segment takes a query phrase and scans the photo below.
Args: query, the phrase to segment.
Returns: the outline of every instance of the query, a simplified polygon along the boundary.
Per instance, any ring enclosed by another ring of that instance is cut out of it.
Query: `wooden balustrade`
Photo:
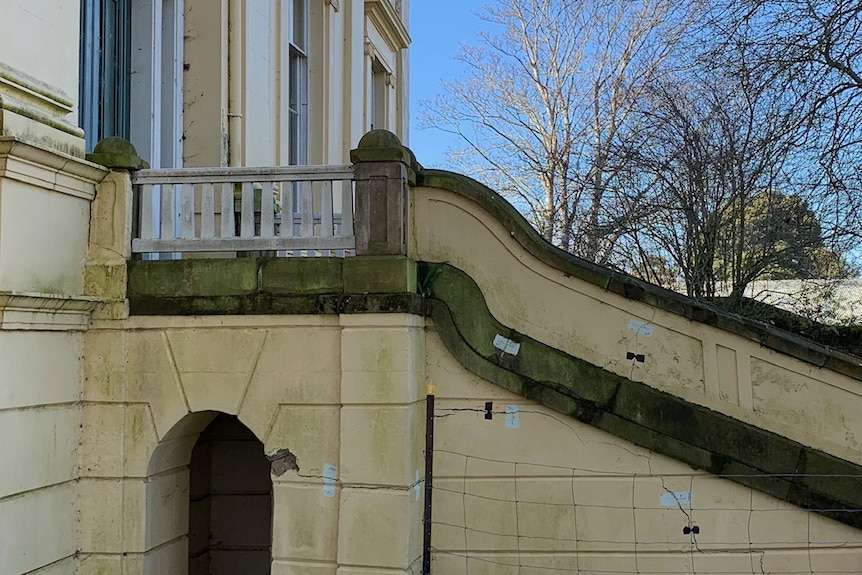
[[[282,256],[342,256],[354,253],[355,245],[353,222],[353,166],[299,166],[256,168],[202,168],[141,170],[133,173],[136,213],[132,253],[235,252],[270,252]]]

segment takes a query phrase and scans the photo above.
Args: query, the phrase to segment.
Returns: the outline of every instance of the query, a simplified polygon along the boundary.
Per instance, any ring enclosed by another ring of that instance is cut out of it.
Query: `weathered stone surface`
[[[862,476],[862,466],[833,457],[788,439],[583,362],[502,326],[490,314],[478,289],[467,275],[444,266],[431,286],[431,316],[446,346],[468,370],[503,387],[557,411],[593,425],[634,443],[714,473],[727,475],[732,479],[803,507],[818,509],[862,505],[862,499],[848,482],[841,483],[821,474]],[[479,351],[487,348],[488,335],[496,330],[521,343],[514,361],[503,363],[497,354],[488,356]],[[834,518],[862,528],[862,518],[850,513],[838,513]],[[821,477],[807,481],[794,478],[795,473],[804,473],[805,461],[810,461],[811,471]],[[573,370],[574,377],[559,379],[567,367]],[[432,268],[422,263],[421,273],[425,275]]]
[[[134,146],[126,139],[119,137],[109,137],[102,140],[96,144],[94,151],[86,156],[87,160],[110,168],[136,170],[149,168],[149,164],[139,156]]]
[[[343,284],[345,293],[385,293],[389,294],[402,293],[416,293],[417,263],[407,257],[397,256],[357,256],[357,257],[343,259]]]
[[[230,259],[218,260],[200,259],[169,261],[132,261],[129,265],[129,299],[132,314],[152,315],[237,314],[267,313],[278,314],[393,312],[409,311],[422,312],[422,300],[416,294],[416,262],[401,256],[360,256],[346,259],[330,258]]]
[[[862,378],[862,360],[835,351],[775,327],[724,311],[716,307],[642,281],[622,273],[600,266],[558,249],[543,239],[512,205],[488,187],[466,176],[442,170],[424,169],[417,176],[417,185],[446,190],[470,200],[505,227],[510,236],[533,257],[569,277],[576,278],[633,301],[639,301],[654,307],[752,340],[764,346],[818,366],[829,365],[830,369],[857,379]]]
[[[274,258],[260,261],[260,291],[273,294],[314,294],[337,293],[343,291],[342,266],[346,260],[339,258]]]
[[[410,151],[403,146],[398,136],[388,130],[378,129],[367,132],[360,140],[357,148],[351,151],[350,158],[353,163],[374,162],[399,162],[409,166],[416,160]]]
[[[231,296],[252,294],[258,290],[258,261],[253,259],[190,259],[169,261],[132,261],[129,265],[129,298],[154,297],[174,298],[178,297]]]

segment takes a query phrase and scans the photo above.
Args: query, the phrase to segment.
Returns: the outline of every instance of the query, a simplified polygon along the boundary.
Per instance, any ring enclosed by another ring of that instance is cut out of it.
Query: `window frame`
[[[84,130],[87,152],[91,151],[99,140],[112,136],[129,139],[142,157],[153,167],[180,167],[182,163],[182,148],[183,0],[82,0],[80,16],[79,93],[79,125]]]
[[[80,13],[79,70],[80,74],[78,111],[79,123],[85,134],[86,151],[91,152],[100,139],[113,135],[129,139],[130,127],[130,108],[131,42],[130,27],[131,9],[130,0],[82,0]]]
[[[289,165],[304,165],[308,163],[310,149],[309,118],[310,70],[310,8],[308,0],[284,0],[288,8],[286,27],[287,41],[282,44],[282,65],[281,76],[283,80],[280,88],[283,114],[282,128],[286,133],[286,145],[282,146],[281,159]]]

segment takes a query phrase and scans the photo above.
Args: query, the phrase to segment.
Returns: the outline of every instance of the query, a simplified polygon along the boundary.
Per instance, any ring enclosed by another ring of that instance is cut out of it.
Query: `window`
[[[308,44],[309,13],[307,0],[292,0],[290,35],[289,41],[288,100],[288,129],[289,149],[288,164],[293,165],[300,165],[308,163],[309,140],[308,135],[308,95],[309,91]]]
[[[183,0],[81,0],[79,123],[84,130],[87,151],[91,151],[99,140],[113,135],[131,140],[140,156],[154,168],[180,167],[182,163],[182,92]],[[161,194],[155,192],[152,199],[154,213],[161,214]],[[175,226],[179,225],[178,205],[174,205]],[[160,229],[158,218],[153,224]]]
[[[309,8],[307,0],[288,0],[290,8],[288,32],[288,43],[287,98],[288,102],[287,117],[288,151],[287,155],[288,165],[308,165],[309,145],[308,125],[309,121],[308,103],[309,95],[309,59],[308,54]],[[303,198],[303,184],[295,181],[291,187],[293,214],[290,218],[294,235],[300,235],[300,225],[294,216],[300,213],[303,200],[312,202],[314,198]]]
[[[85,133],[87,152],[91,151],[98,141],[109,136],[129,137],[130,73],[130,8],[128,0],[82,0],[81,11],[79,108],[79,122]]]
[[[105,137],[118,136],[131,140],[140,155],[154,167],[179,167],[182,163],[182,24],[183,0],[81,0],[81,13],[79,122],[85,133],[87,149],[91,151],[97,142]]]
[[[387,129],[387,96],[388,76],[387,72],[379,60],[375,59],[372,62],[372,76],[369,107],[370,115],[370,129]]]

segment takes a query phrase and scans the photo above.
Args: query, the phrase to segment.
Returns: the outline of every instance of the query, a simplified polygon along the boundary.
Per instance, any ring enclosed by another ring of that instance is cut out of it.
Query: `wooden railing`
[[[132,173],[136,211],[132,253],[237,252],[264,252],[281,256],[343,256],[352,254],[355,248],[353,224],[353,166],[299,166],[260,168],[203,168],[142,170]]]

